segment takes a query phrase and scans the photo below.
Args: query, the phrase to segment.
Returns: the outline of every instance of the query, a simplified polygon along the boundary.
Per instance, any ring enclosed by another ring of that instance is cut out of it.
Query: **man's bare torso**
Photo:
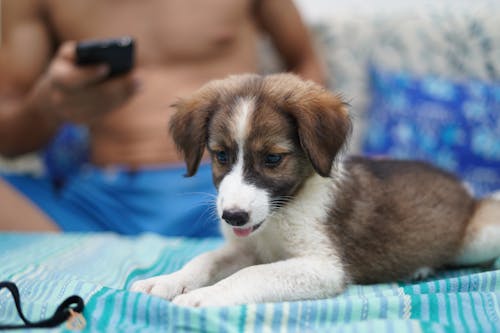
[[[135,38],[137,47],[135,74],[140,80],[141,88],[124,106],[107,114],[91,129],[93,162],[99,165],[123,165],[138,167],[175,162],[180,159],[167,133],[167,126],[171,110],[169,106],[178,98],[189,94],[210,79],[221,78],[231,73],[252,72],[257,70],[256,40],[257,29],[252,12],[252,0],[162,0],[140,1],[87,0],[83,1],[46,0],[47,15],[57,42],[131,35]]]

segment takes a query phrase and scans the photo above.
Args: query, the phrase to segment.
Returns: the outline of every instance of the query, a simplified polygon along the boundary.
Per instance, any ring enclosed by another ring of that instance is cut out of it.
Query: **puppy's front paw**
[[[177,305],[187,307],[197,307],[220,306],[225,306],[234,305],[234,304],[227,295],[216,287],[211,286],[193,290],[189,292],[178,296],[174,298],[172,302]]]
[[[189,289],[187,281],[181,278],[175,273],[137,281],[132,284],[130,290],[134,292],[140,292],[164,298],[168,300],[171,300],[178,295],[182,294],[190,290]]]

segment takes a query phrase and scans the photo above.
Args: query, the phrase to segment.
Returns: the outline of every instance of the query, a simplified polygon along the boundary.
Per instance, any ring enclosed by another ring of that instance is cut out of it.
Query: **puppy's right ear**
[[[178,149],[183,156],[187,167],[186,177],[190,177],[194,175],[198,168],[206,146],[208,137],[208,124],[213,114],[218,106],[219,94],[218,90],[212,84],[208,84],[189,97],[180,100],[172,106],[176,109],[170,120],[169,130]]]

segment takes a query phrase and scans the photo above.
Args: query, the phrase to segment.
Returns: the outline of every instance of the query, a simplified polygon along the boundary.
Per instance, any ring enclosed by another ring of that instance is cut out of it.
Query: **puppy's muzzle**
[[[249,216],[248,212],[241,210],[224,210],[222,215],[222,219],[230,225],[233,226],[242,226],[246,224],[249,220]]]

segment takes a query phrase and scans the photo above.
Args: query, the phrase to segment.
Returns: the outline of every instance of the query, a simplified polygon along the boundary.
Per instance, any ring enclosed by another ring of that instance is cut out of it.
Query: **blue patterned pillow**
[[[363,148],[364,153],[370,155],[384,155],[399,158],[406,158],[426,160],[453,172],[471,185],[476,195],[481,196],[500,188],[500,83],[495,84],[474,80],[458,83],[435,76],[418,77],[406,72],[390,72],[382,71],[372,66],[370,70],[372,102],[367,111],[368,119]]]

